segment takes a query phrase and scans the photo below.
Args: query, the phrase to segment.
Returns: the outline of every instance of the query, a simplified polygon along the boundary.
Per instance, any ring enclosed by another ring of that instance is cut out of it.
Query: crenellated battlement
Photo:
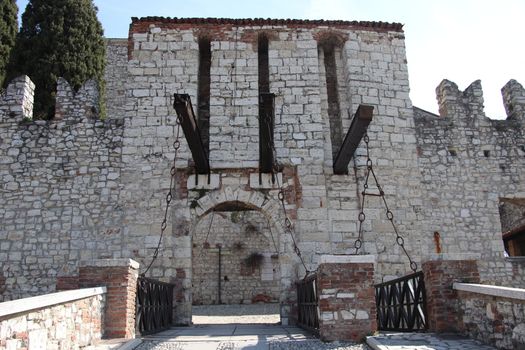
[[[68,82],[64,78],[59,78],[57,84],[55,115],[55,120],[72,119],[85,119],[83,118],[96,119],[99,115],[99,92],[97,84],[94,80],[87,80],[80,89],[75,93]],[[32,119],[33,115],[34,95],[35,85],[27,75],[14,78],[0,97],[0,121],[7,122],[9,119],[13,122],[19,122],[25,119]]]
[[[453,119],[462,119],[468,121],[473,121],[480,117],[485,117],[483,92],[480,79],[472,83],[463,91],[459,90],[457,84],[445,79],[436,87],[436,92],[439,108],[439,113],[441,117],[447,117]],[[522,85],[515,80],[511,80],[501,89],[504,105],[508,120],[516,120],[525,121],[525,90]]]

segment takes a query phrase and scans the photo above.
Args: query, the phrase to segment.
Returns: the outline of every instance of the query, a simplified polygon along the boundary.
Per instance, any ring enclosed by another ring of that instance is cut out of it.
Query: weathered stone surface
[[[104,316],[105,294],[97,294],[89,297],[48,306],[35,306],[35,309],[7,316],[3,316],[0,322],[0,348],[5,349],[80,349],[92,345],[102,337],[102,331]]]
[[[368,154],[363,144],[359,145],[347,175],[333,175],[332,150],[325,58],[317,39],[337,31],[338,43],[330,72],[336,79],[339,115],[344,135],[359,104],[374,105],[374,118],[368,129],[371,160],[409,254],[419,264],[437,251],[434,231],[440,233],[439,254],[474,253],[481,257],[480,276],[482,281],[503,282],[518,286],[524,283],[523,265],[504,261],[498,207],[499,198],[525,198],[523,175],[523,87],[513,80],[503,91],[510,119],[496,122],[483,117],[481,86],[477,82],[461,93],[451,81],[442,83],[439,89],[441,118],[411,107],[404,42],[402,32],[340,25],[336,28],[280,24],[262,28],[250,23],[233,27],[221,24],[171,26],[158,24],[131,27],[130,40],[108,40],[107,96],[107,119],[97,120],[93,108],[98,95],[91,82],[75,95],[62,80],[58,96],[60,120],[30,121],[34,85],[24,76],[9,86],[0,101],[0,262],[0,301],[53,291],[58,278],[78,275],[79,262],[95,259],[132,258],[147,267],[159,241],[167,194],[171,190],[172,199],[158,256],[149,273],[153,277],[176,283],[177,323],[190,323],[196,232],[200,220],[213,210],[234,203],[254,210],[267,219],[278,241],[279,259],[272,280],[269,270],[261,274],[261,281],[277,280],[284,323],[295,297],[293,281],[305,275],[304,267],[294,253],[292,240],[284,225],[283,203],[279,201],[279,187],[267,180],[260,189],[255,186],[259,153],[257,33],[263,30],[269,37],[269,91],[275,94],[275,155],[282,177],[278,176],[284,203],[307,269],[316,270],[323,254],[353,254]],[[197,111],[199,36],[208,36],[211,45],[209,153],[214,185],[194,187],[190,153],[171,104],[173,93],[188,93]],[[406,256],[396,242],[382,202],[376,197],[366,201],[363,251],[377,256],[375,281],[405,275],[410,270]],[[169,181],[177,132],[181,139],[173,182]]]
[[[478,293],[459,291],[458,294],[459,306],[458,313],[461,317],[463,332],[473,338],[495,346],[499,349],[519,349],[525,347],[525,323],[525,302],[522,300],[491,296]]]

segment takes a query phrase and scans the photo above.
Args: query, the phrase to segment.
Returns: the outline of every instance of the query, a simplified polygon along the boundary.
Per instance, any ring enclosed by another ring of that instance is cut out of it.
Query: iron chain
[[[358,231],[358,236],[354,243],[355,252],[356,256],[363,245],[363,223],[366,217],[364,211],[366,196],[372,195],[381,197],[386,211],[386,216],[391,224],[396,237],[396,244],[401,247],[401,248],[408,259],[410,264],[410,268],[416,273],[418,266],[416,262],[412,260],[405,247],[405,240],[399,233],[394,221],[394,214],[389,208],[386,200],[384,191],[379,183],[373,168],[373,164],[370,157],[369,142],[369,138],[366,132],[363,138],[366,146],[366,155],[367,159],[366,164],[365,182],[363,186],[360,211],[358,215],[359,226]],[[369,187],[368,183],[370,178],[372,174],[376,186],[380,194],[372,194],[367,192]]]
[[[181,145],[180,140],[180,120],[177,115],[176,124],[176,138],[173,144],[174,152],[173,164],[170,170],[170,185],[169,190],[165,198],[165,206],[164,215],[163,219],[161,223],[161,230],[159,240],[154,252],[152,259],[146,269],[141,275],[145,276],[157,258],[159,253],[165,231],[167,227],[169,208],[173,199],[173,194],[177,171],[176,165],[177,155]]]

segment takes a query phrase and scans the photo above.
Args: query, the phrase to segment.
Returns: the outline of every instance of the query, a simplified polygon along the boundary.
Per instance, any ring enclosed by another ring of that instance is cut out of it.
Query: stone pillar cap
[[[80,267],[130,267],[134,269],[139,269],[140,264],[136,261],[132,259],[126,258],[121,258],[117,259],[97,259],[86,261],[80,262]]]
[[[480,260],[481,258],[481,254],[477,253],[441,253],[439,254],[435,253],[429,255],[427,260],[430,261],[451,261],[474,260]],[[425,259],[422,260],[425,261]]]
[[[320,255],[320,264],[335,263],[333,264],[350,263],[375,263],[376,259],[375,255]]]

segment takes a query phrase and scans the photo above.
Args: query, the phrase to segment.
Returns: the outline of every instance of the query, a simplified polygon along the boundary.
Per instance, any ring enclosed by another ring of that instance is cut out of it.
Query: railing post
[[[431,260],[423,263],[422,268],[424,274],[427,300],[427,310],[429,331],[436,332],[456,332],[461,331],[463,327],[460,321],[458,298],[457,292],[453,288],[453,282],[479,283],[479,275],[476,260]]]
[[[135,338],[135,319],[136,297],[137,283],[139,263],[130,259],[101,259],[82,263],[79,269],[79,284],[81,288],[99,286],[106,286],[107,290],[107,295],[104,322],[104,337],[109,338]]]
[[[323,255],[318,269],[319,305],[321,317],[319,327],[320,338],[327,341],[343,340],[360,341],[366,336],[376,331],[377,327],[375,296],[373,282],[375,257],[371,255]]]

